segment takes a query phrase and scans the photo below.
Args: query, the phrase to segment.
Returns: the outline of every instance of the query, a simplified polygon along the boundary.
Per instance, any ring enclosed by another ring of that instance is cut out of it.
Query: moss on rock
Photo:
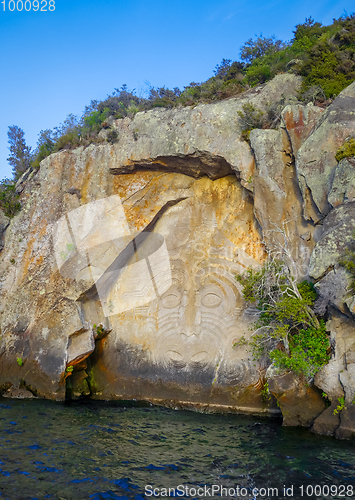
[[[342,160],[344,158],[355,156],[355,139],[352,137],[348,139],[338,148],[335,157],[338,162]]]

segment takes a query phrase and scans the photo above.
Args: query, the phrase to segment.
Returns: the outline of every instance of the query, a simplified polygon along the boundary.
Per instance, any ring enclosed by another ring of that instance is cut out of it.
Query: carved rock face
[[[230,330],[233,335],[236,320],[239,315],[235,305],[239,298],[239,293],[233,286],[223,282],[216,273],[205,276],[202,284],[198,275],[194,275],[192,269],[185,266],[182,261],[177,261],[176,266],[184,269],[184,282],[177,280],[161,298],[157,305],[156,312],[158,320],[156,355],[157,359],[161,359],[166,365],[170,364],[183,367],[197,368],[202,364],[218,362],[221,344],[229,336]]]
[[[103,298],[113,307],[106,320],[112,331],[104,341],[93,368],[98,397],[133,397],[160,400],[163,394],[172,399],[183,398],[193,401],[192,393],[200,386],[199,402],[216,404],[222,393],[232,382],[242,393],[256,385],[261,374],[244,347],[232,347],[244,335],[248,335],[248,327],[256,312],[252,309],[246,309],[234,276],[251,264],[256,265],[264,258],[261,240],[254,221],[251,201],[233,175],[213,181],[206,178],[192,180],[181,174],[166,174],[157,178],[152,174],[149,182],[156,185],[146,193],[145,204],[141,199],[141,206],[154,206],[154,192],[162,193],[168,183],[175,186],[175,194],[170,188],[170,196],[176,199],[184,187],[184,199],[169,208],[156,223],[153,230],[132,255]],[[86,319],[92,323],[101,321],[103,317],[98,318],[103,296],[82,301]],[[159,235],[163,238],[170,269],[164,268],[163,260],[167,258],[161,253],[161,267],[153,265],[152,241]],[[142,265],[136,266],[145,260],[151,261],[152,285],[147,284]],[[238,396],[224,395],[220,403],[238,405]],[[129,307],[123,307],[123,296],[129,297]],[[163,271],[166,275],[165,286],[161,286]],[[251,399],[253,403],[258,391],[254,390]],[[128,179],[121,175],[121,182],[126,183]],[[122,184],[115,189],[122,193]],[[130,220],[129,207],[126,220]],[[140,174],[135,173],[136,182]],[[147,180],[147,173],[141,174]]]

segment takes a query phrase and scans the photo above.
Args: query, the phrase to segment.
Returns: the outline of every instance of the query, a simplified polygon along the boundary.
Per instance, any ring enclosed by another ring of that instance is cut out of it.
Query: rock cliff
[[[204,410],[279,414],[278,400],[286,425],[305,425],[317,432],[350,438],[355,432],[355,328],[355,299],[348,291],[350,276],[338,263],[354,234],[354,159],[335,160],[334,154],[348,136],[355,133],[355,83],[343,91],[326,110],[296,102],[301,78],[287,73],[236,98],[193,107],[142,112],[111,124],[118,134],[118,140],[56,153],[43,160],[38,171],[29,173],[19,182],[22,210],[11,221],[0,213],[0,273],[1,293],[0,388],[4,396],[34,396],[60,400],[85,396],[98,399],[142,399],[160,404]],[[331,361],[318,373],[311,388],[292,374],[273,374],[267,364],[254,361],[245,343],[259,311],[244,302],[236,275],[250,266],[258,267],[266,257],[265,248],[275,240],[275,228],[287,228],[298,278],[312,278],[318,290],[320,307],[327,316],[333,351]],[[279,130],[252,130],[249,143],[241,139],[240,112],[246,102],[264,111],[274,102],[284,102]],[[267,403],[261,398],[261,390],[268,378],[273,399]],[[333,415],[339,399],[344,398],[342,411]],[[327,409],[322,391],[333,401]]]

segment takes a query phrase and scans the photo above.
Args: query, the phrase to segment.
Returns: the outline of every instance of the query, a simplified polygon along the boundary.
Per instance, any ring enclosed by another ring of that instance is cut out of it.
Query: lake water
[[[181,498],[222,498],[250,499],[293,498],[352,498],[352,492],[355,487],[355,443],[315,435],[304,429],[282,428],[280,420],[232,415],[212,415],[166,409],[137,403],[85,401],[67,404],[38,400],[12,400],[0,398],[0,499],[139,499],[154,498],[153,489],[162,498],[168,494]]]

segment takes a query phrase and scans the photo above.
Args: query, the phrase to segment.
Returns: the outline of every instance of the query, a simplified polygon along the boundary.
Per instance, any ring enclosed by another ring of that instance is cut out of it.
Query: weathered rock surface
[[[338,400],[334,399],[330,407],[323,411],[315,420],[313,424],[311,429],[314,433],[319,434],[333,436],[336,430],[340,424],[340,417],[338,413],[334,413],[336,410],[338,404],[339,404]]]
[[[337,264],[353,238],[355,214],[352,159],[334,162],[335,151],[354,127],[354,84],[344,91],[327,110],[297,105],[287,106],[282,114],[283,124],[279,130],[252,130],[249,143],[240,140],[241,127],[239,113],[247,102],[265,111],[271,103],[296,94],[301,78],[286,74],[235,99],[195,107],[139,113],[133,119],[111,120],[109,125],[118,132],[119,141],[55,153],[43,161],[38,172],[28,171],[17,185],[23,210],[10,221],[0,214],[0,233],[6,231],[0,256],[0,391],[9,397],[45,397],[53,399],[88,396],[99,399],[143,399],[177,408],[258,413],[279,411],[272,401],[269,405],[262,401],[261,391],[266,379],[282,410],[285,425],[313,426],[312,431],[347,438],[354,436],[355,298],[346,291],[351,276]],[[333,353],[330,362],[315,376],[315,387],[289,373],[277,374],[265,363],[255,363],[244,342],[259,311],[245,304],[235,274],[263,262],[266,242],[269,247],[282,242],[274,236],[280,228],[287,237],[296,276],[312,276],[319,292],[318,311],[327,315]],[[331,407],[326,409],[322,391],[331,399]]]
[[[140,168],[145,168],[172,171],[199,177],[207,174],[212,180],[235,172],[246,189],[252,189],[251,183],[254,173],[254,160],[248,144],[240,138],[242,130],[238,113],[246,102],[265,112],[269,103],[281,101],[283,94],[295,97],[301,82],[301,78],[290,74],[279,75],[266,85],[252,90],[238,98],[234,98],[206,105],[199,105],[193,108],[185,108],[169,110],[161,109],[139,113],[132,119],[117,120],[113,125],[119,136],[119,142],[112,147],[111,157],[108,166],[114,174],[132,172]]]
[[[339,162],[335,169],[334,176],[328,198],[329,203],[334,207],[344,203],[355,201],[355,157],[345,158]]]
[[[94,335],[91,329],[89,330],[82,329],[82,330],[73,335],[69,339],[67,353],[67,366],[73,366],[82,362],[94,351],[95,347]]]
[[[333,318],[328,322],[327,326],[330,332],[331,340],[334,347],[334,353],[329,363],[319,372],[315,375],[315,384],[326,394],[332,403],[331,407],[323,414],[315,420],[313,430],[318,433],[322,433],[333,434],[340,438],[349,438],[353,436],[355,432],[355,406],[353,403],[355,395],[355,359],[354,355],[355,347],[355,330],[353,321],[340,313],[333,311]],[[341,397],[345,399],[345,408],[334,415],[334,411],[340,404]]]
[[[355,134],[355,83],[353,83],[343,91],[325,111],[318,122],[316,129],[302,145],[298,151],[296,159],[296,166],[298,178],[304,202],[304,214],[306,219],[312,218],[316,223],[316,218],[311,209],[313,203],[320,214],[325,215],[330,211],[331,207],[327,197],[331,191],[334,175],[337,165],[335,155],[337,150],[348,136]]]
[[[352,279],[350,273],[343,268],[339,264],[353,240],[353,235],[355,227],[355,202],[348,202],[334,208],[323,220],[323,224],[318,226],[314,233],[314,238],[317,242],[312,253],[309,264],[309,275],[318,282],[315,286],[319,294],[319,296],[315,305],[317,314],[324,315],[329,304],[343,313],[352,316],[355,312],[355,305],[354,298],[350,290]]]
[[[21,194],[25,187],[27,182],[35,175],[35,170],[31,167],[29,167],[20,177],[16,183],[16,187],[15,191],[17,195]]]
[[[0,387],[7,390],[10,386],[17,387],[23,382],[39,396],[55,399],[64,399],[65,391],[64,375],[67,364],[67,353],[69,338],[75,333],[87,328],[75,300],[83,290],[72,278],[65,279],[59,273],[53,250],[53,226],[61,215],[79,206],[78,198],[67,193],[69,188],[78,183],[84,190],[93,185],[97,197],[106,195],[105,178],[112,178],[103,164],[93,165],[87,160],[82,166],[83,171],[76,167],[76,161],[83,156],[83,150],[78,150],[72,153],[58,153],[44,161],[38,173],[30,180],[21,196],[22,210],[12,221],[6,232],[6,245],[2,252],[0,261],[1,291]],[[84,153],[86,159],[97,154],[94,147]],[[18,366],[17,358],[22,358],[24,365]]]
[[[217,408],[264,411],[258,387],[259,380],[262,376],[261,367],[256,368],[244,345],[237,348],[232,346],[245,334],[255,310],[245,310],[234,276],[250,263],[256,263],[263,253],[261,242],[253,217],[252,203],[234,175],[213,181],[205,177],[196,181],[181,174],[166,173],[158,176],[153,172],[137,172],[134,178],[145,180],[150,189],[138,192],[142,207],[154,205],[154,197],[168,188],[172,199],[182,200],[173,206],[158,220],[154,230],[130,257],[118,280],[111,282],[109,288],[99,292],[97,296],[82,297],[84,315],[89,323],[101,322],[113,331],[100,342],[101,347],[94,354],[90,377],[95,387],[95,398],[145,399],[168,404],[169,400],[212,409]],[[115,177],[115,191],[123,199],[130,183],[128,176]],[[155,290],[150,286],[151,278],[145,264],[147,257],[156,283]],[[135,220],[139,218],[140,210],[135,212]],[[158,235],[162,237],[161,243],[155,239]],[[126,219],[131,220],[127,209]]]
[[[253,213],[252,198],[233,174],[214,181],[205,176],[197,180],[185,174],[145,170],[123,175],[111,175],[108,166],[112,166],[112,146],[104,145],[57,153],[43,162],[40,170],[22,193],[23,210],[12,220],[7,236],[11,243],[2,251],[2,289],[1,344],[2,356],[0,382],[3,389],[23,383],[41,397],[64,399],[65,379],[69,380],[73,395],[89,394],[97,398],[139,398],[159,402],[243,411],[269,411],[262,402],[259,390],[263,367],[255,366],[245,346],[232,347],[247,331],[256,310],[245,308],[234,275],[250,265],[256,265],[265,257],[260,235]],[[101,323],[112,332],[93,346],[92,327]],[[67,374],[66,368],[72,364],[75,372]],[[23,366],[16,364],[17,357],[24,359]]]
[[[337,265],[330,271],[319,281],[314,285],[319,295],[315,304],[315,309],[316,313],[322,316],[325,315],[327,308],[329,305],[337,308],[345,314],[347,313],[349,308],[346,304],[347,299],[349,295],[348,291],[351,283],[351,277],[347,271],[342,267]]]
[[[281,375],[274,375],[268,379],[269,391],[276,397],[281,409],[283,417],[283,425],[288,426],[310,426],[313,422],[325,409],[325,402],[322,397],[319,390],[313,386],[307,386],[305,381],[301,379],[292,373],[290,372]]]
[[[254,180],[254,209],[255,215],[262,229],[264,240],[269,248],[280,251],[285,245],[285,238],[287,236],[294,276],[302,277],[308,274],[308,263],[314,244],[311,236],[315,227],[305,221],[302,215],[302,198],[298,187],[291,145],[285,130],[259,130],[255,129],[250,132],[250,143],[255,155],[256,164]],[[302,236],[307,233],[307,238]]]
[[[25,388],[16,388],[10,387],[6,392],[1,395],[6,398],[19,399],[28,399],[35,398],[34,394]]]
[[[300,104],[294,105],[286,105],[281,114],[282,118],[283,126],[286,130],[292,145],[292,151],[295,158],[298,152],[298,151],[314,130],[320,117],[324,111],[322,108],[310,105],[305,106]]]
[[[327,272],[339,263],[349,245],[353,238],[353,233],[355,229],[355,202],[349,202],[349,203],[335,207],[322,222],[322,225],[317,228],[314,237],[317,242],[311,256],[309,273],[312,278],[317,279],[323,276]]]

